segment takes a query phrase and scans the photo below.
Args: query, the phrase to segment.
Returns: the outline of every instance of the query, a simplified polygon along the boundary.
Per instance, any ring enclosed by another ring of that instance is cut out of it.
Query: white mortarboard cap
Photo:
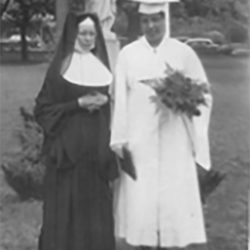
[[[80,27],[85,26],[90,26],[94,27],[95,25],[94,21],[89,17],[85,18],[83,21],[82,20],[79,24]]]
[[[165,12],[167,8],[168,3],[173,2],[179,1],[177,0],[131,0],[131,1],[140,3],[139,4],[139,7],[138,12],[144,14],[153,14],[161,12]]]
[[[142,14],[153,14],[161,12],[165,12],[166,4],[167,3],[140,3],[138,12]]]

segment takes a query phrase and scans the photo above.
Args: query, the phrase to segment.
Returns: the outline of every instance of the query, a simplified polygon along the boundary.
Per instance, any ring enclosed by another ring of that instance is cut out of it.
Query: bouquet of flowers
[[[184,113],[190,117],[195,116],[199,116],[200,112],[198,107],[201,105],[206,105],[205,94],[209,93],[209,89],[207,83],[199,83],[196,81],[183,75],[183,73],[177,70],[174,70],[170,65],[166,64],[166,71],[165,69],[166,78],[141,80],[141,82],[150,86],[154,89],[157,95],[152,97],[152,101],[159,103],[159,101],[169,108],[175,112],[179,112]]]

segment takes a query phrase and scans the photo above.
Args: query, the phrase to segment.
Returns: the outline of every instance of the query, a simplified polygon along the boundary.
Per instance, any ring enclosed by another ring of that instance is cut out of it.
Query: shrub
[[[248,38],[249,38],[248,33],[248,28],[243,25],[235,22],[231,24],[227,31],[227,36],[229,41],[233,43],[243,43],[247,42]]]
[[[31,198],[40,199],[42,198],[43,180],[45,169],[41,159],[42,133],[41,129],[37,124],[34,119],[33,113],[29,111],[23,107],[20,107],[19,111],[22,118],[23,123],[23,127],[18,132],[18,137],[20,144],[21,148],[20,152],[13,154],[11,158],[6,162],[2,163],[2,168],[6,179],[9,185],[18,193],[19,197],[23,200]]]

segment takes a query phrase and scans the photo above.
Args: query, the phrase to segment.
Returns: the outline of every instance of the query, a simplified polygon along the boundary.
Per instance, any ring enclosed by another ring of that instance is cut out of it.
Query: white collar
[[[70,82],[78,85],[89,86],[105,86],[110,85],[113,79],[113,77],[111,73],[107,68],[95,55],[90,52],[82,53],[77,52],[73,52],[72,58],[70,63],[67,69],[63,75],[64,78]]]

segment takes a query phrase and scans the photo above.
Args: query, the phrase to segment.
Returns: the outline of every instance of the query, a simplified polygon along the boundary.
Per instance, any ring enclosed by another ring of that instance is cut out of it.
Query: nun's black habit
[[[114,250],[114,242],[112,204],[112,195],[108,182],[118,176],[114,156],[109,148],[109,127],[110,113],[109,104],[105,104],[98,111],[91,112],[78,106],[77,98],[96,90],[108,96],[108,86],[99,87],[83,86],[73,84],[63,78],[60,72],[72,55],[78,30],[78,24],[88,16],[94,21],[97,32],[96,45],[92,52],[97,57],[109,68],[107,53],[97,16],[90,14],[77,15],[71,12],[66,19],[64,29],[54,58],[49,68],[42,88],[36,100],[35,112],[36,120],[43,129],[44,133],[44,145],[43,150],[46,166],[43,225],[40,240],[40,250]]]

